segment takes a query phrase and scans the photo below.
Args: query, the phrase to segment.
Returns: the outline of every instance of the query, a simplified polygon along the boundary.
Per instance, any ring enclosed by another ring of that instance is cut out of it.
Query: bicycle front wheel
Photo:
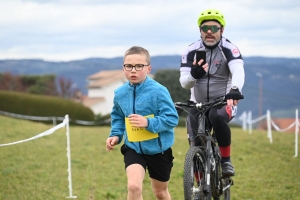
[[[204,154],[200,148],[198,147],[191,147],[188,151],[186,155],[184,166],[184,177],[183,181],[184,189],[184,200],[205,199],[210,200],[210,196],[209,199],[205,194],[204,196],[203,190],[205,170],[205,159],[206,161]]]

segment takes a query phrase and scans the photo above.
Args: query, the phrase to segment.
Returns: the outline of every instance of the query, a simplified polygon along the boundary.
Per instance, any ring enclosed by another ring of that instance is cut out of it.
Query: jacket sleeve
[[[114,98],[114,105],[112,109],[111,116],[111,129],[109,137],[118,136],[119,138],[118,144],[119,143],[121,143],[125,130],[125,117],[121,109],[117,103],[116,98]]]
[[[184,89],[189,89],[193,87],[196,81],[191,75],[191,67],[193,66],[193,62],[195,58],[195,53],[196,51],[192,44],[192,47],[189,47],[183,52],[181,60],[180,75],[179,81],[181,85]],[[196,46],[198,46],[197,44]],[[192,49],[194,50],[191,50]]]
[[[146,129],[151,132],[156,133],[161,133],[166,131],[172,129],[178,125],[179,118],[178,114],[168,90],[164,87],[158,91],[160,95],[157,95],[157,102],[158,114],[153,118],[148,118],[148,126]]]
[[[229,68],[232,75],[232,86],[237,86],[241,93],[244,84],[245,76],[244,68],[244,64],[243,60],[239,59],[235,59],[237,60],[233,60],[228,63]]]
[[[185,89],[189,89],[193,87],[194,87],[194,85],[196,81],[197,80],[193,78],[190,73],[191,68],[189,67],[181,67],[180,70],[180,79],[179,79],[181,86]]]

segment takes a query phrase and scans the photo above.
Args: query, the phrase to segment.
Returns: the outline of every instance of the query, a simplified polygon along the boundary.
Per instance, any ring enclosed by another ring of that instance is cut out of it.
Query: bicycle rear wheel
[[[211,200],[211,199],[210,195],[204,195],[203,190],[205,170],[205,159],[206,161],[204,154],[200,148],[196,147],[191,147],[188,151],[186,155],[184,166],[184,177],[183,181],[184,189],[184,199],[187,200],[202,199],[206,200]]]

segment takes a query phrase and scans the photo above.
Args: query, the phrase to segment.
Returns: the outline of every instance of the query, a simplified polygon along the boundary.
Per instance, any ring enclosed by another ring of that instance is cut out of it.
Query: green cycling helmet
[[[219,22],[224,28],[225,26],[225,20],[224,16],[220,11],[213,9],[210,9],[203,11],[200,15],[198,19],[198,26],[200,26],[201,25],[203,21],[215,20]]]

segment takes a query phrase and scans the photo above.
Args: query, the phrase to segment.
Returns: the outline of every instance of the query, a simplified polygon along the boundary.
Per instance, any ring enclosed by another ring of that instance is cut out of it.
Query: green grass
[[[273,132],[273,144],[269,143],[266,131],[258,131],[254,130],[252,134],[245,132],[238,128],[232,128],[232,161],[236,170],[236,176],[234,176],[234,185],[232,189],[232,199],[241,200],[249,200],[300,199],[300,157],[294,158],[294,134]],[[50,135],[27,142],[10,146],[0,147],[0,200],[62,200],[69,196],[66,148],[66,129],[60,129]],[[90,127],[70,126],[73,194],[80,200],[126,200],[126,177],[122,158],[119,145],[111,152],[105,151],[105,141],[109,133],[109,127]],[[3,144],[29,138],[47,130],[53,126],[0,116],[0,143]],[[183,200],[182,182],[183,170],[183,162],[188,145],[184,128],[175,128],[176,139],[173,151],[175,158],[169,188],[173,200]],[[152,193],[148,176],[147,175],[144,184],[144,200],[154,200]]]

